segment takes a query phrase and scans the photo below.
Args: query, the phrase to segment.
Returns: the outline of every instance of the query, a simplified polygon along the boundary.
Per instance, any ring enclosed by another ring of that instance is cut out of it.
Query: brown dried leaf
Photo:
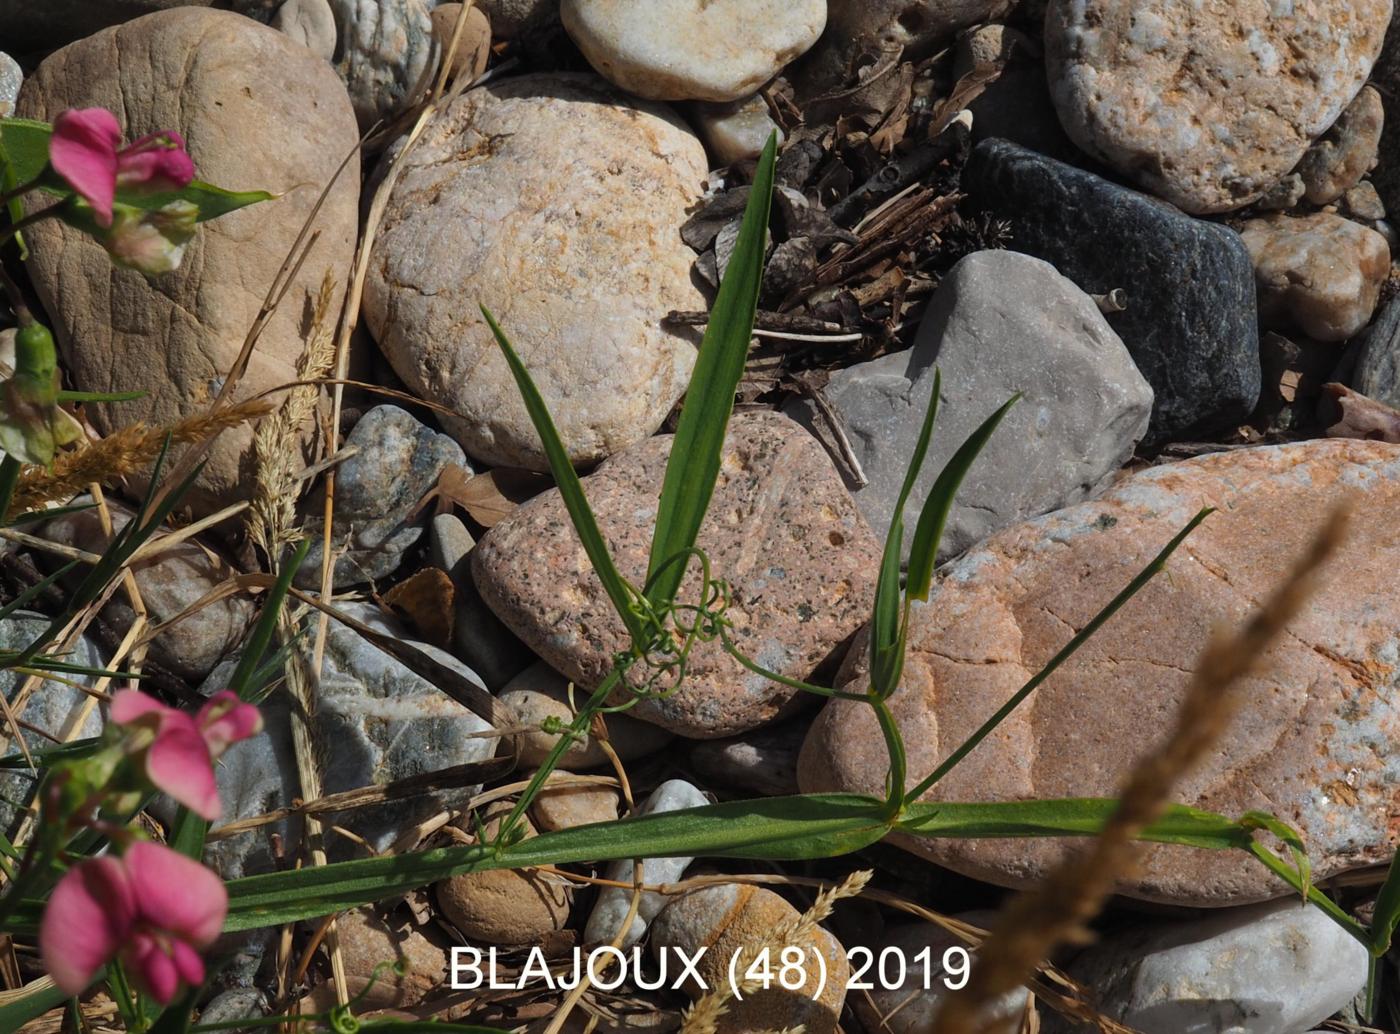
[[[934,112],[930,135],[936,136],[949,126],[955,118],[993,82],[1000,77],[1005,67],[1004,62],[985,62],[975,66],[960,78],[949,95]]]
[[[385,595],[384,601],[406,618],[410,625],[430,644],[446,649],[451,648],[455,611],[455,589],[449,575],[441,569],[430,567],[419,571],[394,587]]]
[[[511,514],[519,505],[550,486],[551,480],[542,474],[514,468],[498,467],[479,475],[473,475],[460,466],[453,464],[444,468],[437,483],[419,503],[419,513],[431,501],[436,500],[435,514],[450,513],[454,506],[464,509],[477,523],[489,528]]]

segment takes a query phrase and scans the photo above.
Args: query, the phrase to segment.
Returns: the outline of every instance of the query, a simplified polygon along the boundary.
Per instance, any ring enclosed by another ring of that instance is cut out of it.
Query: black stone
[[[1157,395],[1144,446],[1201,438],[1243,423],[1253,411],[1261,390],[1261,369],[1253,269],[1240,235],[1224,226],[1194,218],[1166,203],[1001,139],[988,139],[976,146],[963,173],[963,187],[978,205],[1011,223],[1011,248],[1046,260],[1087,293],[1099,295],[1121,287],[1127,294],[1127,309],[1106,316]]]
[[[1353,370],[1347,378],[1347,383],[1362,394],[1395,408],[1400,408],[1400,297],[1395,297],[1382,308],[1372,324],[1361,336]]]

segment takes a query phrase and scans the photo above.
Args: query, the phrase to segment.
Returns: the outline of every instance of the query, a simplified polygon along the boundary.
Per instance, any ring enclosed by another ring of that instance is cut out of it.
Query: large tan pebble
[[[54,327],[74,387],[88,392],[146,391],[138,401],[88,405],[87,412],[103,434],[138,419],[159,427],[206,409],[220,390],[271,285],[318,197],[355,146],[359,135],[344,87],[329,64],[282,33],[240,15],[201,8],[179,8],[151,14],[87,37],[47,57],[24,85],[17,113],[50,121],[65,108],[103,106],[117,113],[127,140],[163,129],[182,133],[201,179],[232,190],[267,190],[282,196],[200,225],[178,270],[148,280],[135,271],[114,268],[102,246],[56,222],[43,222],[27,232],[34,256],[27,267]],[[258,342],[235,400],[296,379],[306,317],[329,276],[334,312],[348,277],[358,232],[359,164],[352,160],[331,189],[315,224],[321,235]],[[205,512],[245,496],[252,483],[251,430],[244,426],[216,438],[189,504]]]
[[[363,1001],[366,1008],[411,1007],[442,986],[448,975],[448,952],[437,941],[437,933],[429,930],[431,936],[395,915],[387,916],[371,905],[341,915],[336,922],[340,951],[346,975],[346,992],[353,998],[363,992],[373,978],[373,986]],[[335,1004],[334,983],[328,982],[318,987],[317,1007],[329,1008]],[[395,965],[405,970],[401,976],[394,971]]]
[[[827,21],[827,0],[561,0],[560,13],[564,27],[598,73],[637,96],[660,100],[732,101],[753,93],[817,41]]]
[[[662,325],[669,310],[704,308],[689,275],[693,254],[678,235],[707,169],[703,146],[670,110],[634,100],[592,75],[520,75],[466,93],[435,116],[402,166],[373,250],[365,293],[365,320],[391,363],[410,389],[456,413],[442,421],[472,457],[488,463],[548,470],[547,460],[508,366],[478,307],[484,304],[497,318],[538,386],[574,463],[591,464],[655,431],[685,387],[695,356],[696,335]]]
[[[617,791],[607,786],[561,786],[544,788],[534,803],[530,813],[537,827],[544,831],[555,831],[598,822],[615,821],[619,814],[619,800]]]
[[[1045,39],[1050,89],[1063,126],[1074,142],[1147,190],[1194,214],[1229,211],[1258,199],[1297,163],[1312,142],[1333,124],[1362,87],[1380,50],[1392,9],[1392,0],[1312,0],[1306,3],[1246,0],[1051,0],[1046,18]]]
[[[1221,743],[1173,789],[1173,801],[1235,818],[1255,810],[1270,813],[1295,828],[1306,845],[1314,879],[1389,860],[1396,851],[1400,794],[1400,714],[1393,687],[1400,668],[1400,590],[1393,575],[1400,558],[1393,514],[1400,503],[1400,446],[1368,441],[1315,440],[1290,445],[1245,449],[1150,468],[1122,480],[1101,497],[998,532],[945,569],[928,600],[912,608],[903,681],[888,702],[906,742],[911,782],[934,769],[1115,597],[1204,506],[1215,508],[1165,567],[930,792],[929,799],[970,802],[1116,796],[1135,762],[1157,749],[1173,725],[1204,646],[1219,626],[1240,627],[1298,562],[1334,506],[1352,506],[1347,539],[1320,573],[1317,590],[1261,658],[1257,671],[1231,689],[1239,706]],[[1267,869],[1234,852],[1154,844],[1117,889],[1133,897],[1185,906],[1233,906],[1293,893]],[[814,721],[798,761],[801,789],[882,794],[888,769],[885,742],[866,703],[832,700]],[[972,877],[1010,886],[1033,884],[1082,843],[1071,839],[908,839],[898,845]],[[867,684],[866,645],[857,641],[836,686],[859,691]]]
[[[726,884],[690,891],[673,900],[652,923],[651,949],[660,958],[680,947],[689,957],[702,947],[706,949],[695,969],[710,992],[730,986],[732,959],[739,979],[758,961],[760,951],[779,930],[796,922],[800,913],[776,892],[754,886]],[[718,1034],[752,1034],[804,1024],[808,1034],[833,1034],[844,1003],[849,973],[845,948],[828,932],[818,926],[797,941],[770,946],[772,987],[744,992],[741,1000],[728,1001],[729,1012],[719,1020]],[[789,979],[796,989],[787,989],[778,985],[785,948],[801,950],[793,952]],[[706,991],[689,978],[682,989],[695,1000],[704,996]],[[674,967],[679,958],[672,953],[668,962]]]
[[[436,901],[443,915],[469,940],[507,947],[533,945],[549,934],[564,929],[572,902],[572,885],[557,877],[539,872],[507,869],[498,869],[454,876],[435,884]],[[486,825],[487,836],[496,834],[497,824],[494,820]],[[534,830],[526,819],[526,837],[534,836]]]
[[[456,47],[450,59],[452,76],[463,77],[469,81],[474,80],[485,71],[490,55],[492,28],[487,16],[478,5],[473,4],[468,11]],[[431,13],[433,35],[444,54],[453,37],[462,7],[461,3],[448,3],[435,8]]]

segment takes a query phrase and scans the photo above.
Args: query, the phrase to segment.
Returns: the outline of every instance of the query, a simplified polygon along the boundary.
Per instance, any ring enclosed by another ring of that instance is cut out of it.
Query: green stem
[[[45,175],[41,173],[41,175],[6,192],[0,193],[0,205],[6,205],[10,202],[39,187]]]
[[[1171,555],[1194,529],[1213,511],[1207,507],[1196,514],[1192,519],[1122,591],[1118,594],[1038,672],[923,781],[909,791],[908,799],[916,800],[942,779],[993,731],[1033,692],[1091,637],[1154,576],[1162,570]]]
[[[0,461],[0,523],[6,523],[11,503],[19,481],[22,465],[20,461],[7,454]]]
[[[1290,865],[1258,841],[1252,841],[1248,849],[1253,856],[1292,887],[1305,896],[1306,900],[1323,911],[1349,934],[1370,950],[1372,941],[1369,932],[1338,905],[1304,878],[1297,869]]]
[[[557,739],[550,753],[537,770],[500,827],[496,843],[498,849],[508,845],[507,838],[521,820],[524,814],[541,791],[549,776],[558,765],[564,754],[575,741],[575,737],[564,732]],[[617,665],[594,691],[568,727],[570,733],[586,733],[593,717],[617,687],[626,669]]]

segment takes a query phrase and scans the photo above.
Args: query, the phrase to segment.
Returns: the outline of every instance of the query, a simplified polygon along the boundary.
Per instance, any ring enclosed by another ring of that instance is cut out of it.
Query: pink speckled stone
[[[711,559],[713,573],[731,583],[733,637],[748,656],[783,676],[807,679],[869,618],[880,548],[819,443],[794,421],[773,412],[733,417],[717,487],[698,541]],[[610,668],[614,654],[629,646],[625,631],[588,562],[557,490],[535,497],[489,532],[472,554],[474,576],[484,599],[509,627],[555,669],[584,687],[597,686]],[[794,709],[796,692],[744,669],[715,643],[701,644],[692,651],[686,682],[664,699],[642,701],[629,713],[689,737],[708,738],[732,735],[758,726]],[[584,489],[621,574],[639,587],[644,579],[656,506],[673,437],[660,435],[623,450],[584,480]],[[678,598],[682,602],[697,600],[697,579],[692,571]]]
[[[960,744],[1105,605],[1203,505],[1218,507],[1153,580],[938,786],[930,799],[977,801],[1115,795],[1131,765],[1168,732],[1201,647],[1215,626],[1241,623],[1299,557],[1333,504],[1346,498],[1356,506],[1349,538],[1323,575],[1320,589],[1269,655],[1259,675],[1237,686],[1242,708],[1210,759],[1176,789],[1175,800],[1235,817],[1254,809],[1269,811],[1301,831],[1317,878],[1391,858],[1400,830],[1400,727],[1396,688],[1400,662],[1400,527],[1393,517],[1400,502],[1400,447],[1380,442],[1318,441],[1220,454],[1150,469],[1128,478],[1096,502],[1081,504],[998,533],[949,568],[927,604],[915,607],[903,687],[890,699],[908,746],[911,785]],[[1161,846],[1147,849],[1139,872],[1120,886],[1130,896],[1184,905],[1232,905],[1279,896],[1286,887],[1244,854]],[[803,791],[842,790],[882,794],[886,768],[883,742],[869,707],[837,699],[819,714],[799,757],[799,778]],[[965,874],[1012,887],[1034,882],[1066,853],[1068,840],[910,840],[900,845]],[[846,689],[864,688],[865,650],[857,644],[837,682]]]

